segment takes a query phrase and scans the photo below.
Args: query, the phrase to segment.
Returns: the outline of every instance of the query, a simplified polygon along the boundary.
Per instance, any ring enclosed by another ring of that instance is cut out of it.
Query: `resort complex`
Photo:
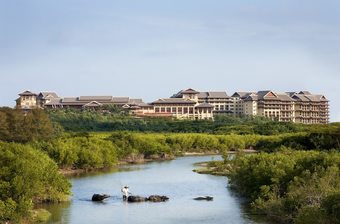
[[[173,117],[179,119],[212,119],[217,115],[248,116],[261,116],[283,122],[291,122],[307,124],[327,124],[329,121],[329,100],[323,95],[313,94],[307,91],[278,93],[269,90],[265,91],[251,92],[236,92],[230,96],[224,91],[201,92],[190,88],[185,90],[182,90],[168,98],[162,98],[150,103],[146,103],[141,99],[132,99],[128,97],[98,96],[60,97],[54,92],[40,92],[39,94],[29,91],[25,91],[19,94],[19,98],[16,101],[16,108],[26,110],[38,108],[51,109],[61,109],[65,108],[82,109],[102,109],[110,105],[116,106],[128,111],[133,115],[137,117]]]

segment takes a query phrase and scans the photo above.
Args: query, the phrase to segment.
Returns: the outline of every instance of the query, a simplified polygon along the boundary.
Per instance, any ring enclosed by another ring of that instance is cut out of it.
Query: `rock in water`
[[[154,195],[152,195],[148,197],[148,201],[155,202],[164,202],[170,199],[166,196]]]
[[[130,202],[143,202],[147,201],[147,198],[139,196],[129,196],[127,201]]]
[[[130,202],[144,202],[148,201],[153,202],[164,202],[170,199],[166,196],[156,195],[152,195],[148,197],[134,196],[129,196],[127,201]]]
[[[200,200],[198,201],[202,200],[211,201],[213,200],[213,197],[209,196],[205,196],[203,197],[198,197],[193,199],[196,200]]]
[[[94,194],[92,197],[92,201],[98,201],[96,202],[103,201],[105,199],[111,197],[109,195],[103,194]]]

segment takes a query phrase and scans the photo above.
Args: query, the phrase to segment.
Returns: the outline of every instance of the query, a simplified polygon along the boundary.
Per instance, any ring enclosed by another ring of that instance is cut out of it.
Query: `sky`
[[[191,88],[201,91],[226,91],[230,96],[236,91],[247,91],[270,90],[281,92],[307,90],[316,94],[324,94],[330,101],[331,121],[340,121],[340,0],[201,0],[17,0],[0,0],[0,106],[14,106],[17,94],[25,90],[37,91],[55,91],[61,96],[98,95],[128,96],[134,98],[142,98],[147,102],[168,97],[182,89]]]

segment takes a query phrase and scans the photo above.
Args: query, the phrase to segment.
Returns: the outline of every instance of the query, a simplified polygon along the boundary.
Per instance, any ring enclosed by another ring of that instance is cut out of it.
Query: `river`
[[[218,156],[195,156],[191,157],[181,157],[171,161],[150,163],[139,165],[132,165],[126,166],[117,171],[93,174],[89,174],[78,177],[71,178],[73,195],[70,203],[46,206],[46,209],[50,211],[52,215],[48,223],[67,223],[82,224],[89,223],[146,224],[172,224],[183,223],[188,224],[192,223],[215,224],[238,224],[245,223],[262,224],[266,222],[256,220],[246,212],[242,205],[242,200],[226,187],[227,183],[226,177],[198,174],[192,171],[195,168],[194,163],[212,160],[218,160],[222,158]],[[120,189],[124,185],[128,185],[132,194],[136,195],[147,196],[154,194],[165,195],[171,199],[168,202],[156,203],[147,202],[134,204],[123,202]],[[102,203],[97,203],[89,201],[94,193],[105,193],[113,196]],[[214,201],[195,201],[194,198],[200,196],[214,196]]]

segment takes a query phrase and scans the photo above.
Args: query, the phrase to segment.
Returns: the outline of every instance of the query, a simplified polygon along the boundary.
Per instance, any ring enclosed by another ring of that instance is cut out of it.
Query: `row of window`
[[[155,112],[158,113],[167,113],[184,114],[194,114],[194,108],[192,107],[159,107],[155,107]],[[211,109],[205,108],[203,109],[201,109],[195,110],[199,113],[211,113],[212,111]]]
[[[34,100],[35,102],[36,98],[37,97],[29,96],[21,96],[21,100],[25,101],[26,100]]]

